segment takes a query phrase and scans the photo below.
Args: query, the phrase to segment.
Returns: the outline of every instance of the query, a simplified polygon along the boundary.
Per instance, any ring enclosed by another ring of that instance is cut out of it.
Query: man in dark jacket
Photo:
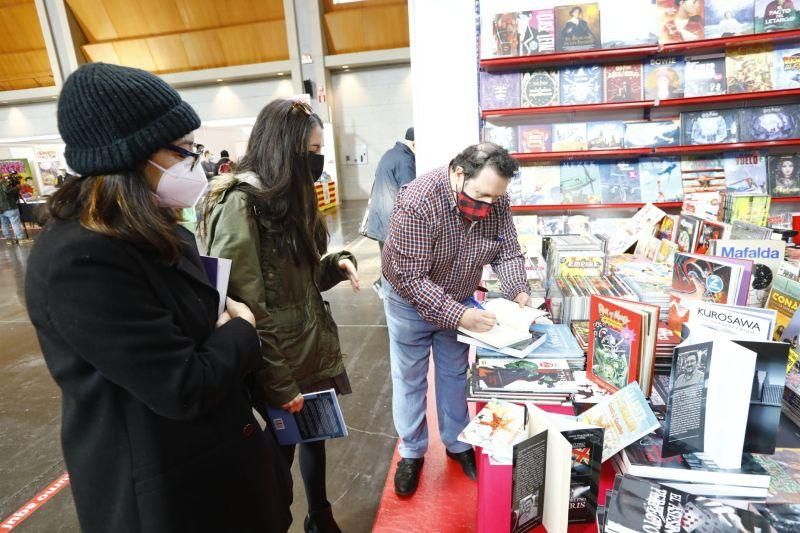
[[[222,173],[227,173],[231,172],[232,168],[232,163],[227,150],[221,150],[220,154],[220,158],[214,166],[214,177]]]
[[[400,188],[410,182],[416,177],[414,127],[407,129],[404,140],[396,142],[395,146],[385,153],[378,164],[367,213],[363,233],[368,237],[378,241],[381,252],[389,230],[389,218],[395,203],[396,197]],[[381,295],[381,284],[380,279],[372,285],[377,293]]]
[[[26,237],[26,233],[22,225],[20,212],[17,203],[19,199],[20,183],[20,178],[14,171],[6,178],[0,179],[0,224],[2,227],[2,233],[8,245],[30,242]]]

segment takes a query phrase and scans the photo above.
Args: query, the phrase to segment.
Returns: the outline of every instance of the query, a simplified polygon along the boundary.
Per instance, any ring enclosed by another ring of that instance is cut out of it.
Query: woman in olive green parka
[[[314,182],[321,176],[324,159],[320,153],[323,141],[321,120],[306,105],[290,100],[274,100],[263,109],[256,120],[245,155],[239,163],[235,174],[224,175],[214,180],[205,203],[202,233],[209,255],[232,259],[229,295],[248,305],[255,315],[257,328],[262,344],[262,367],[256,374],[257,390],[270,405],[296,412],[303,408],[302,393],[334,388],[340,395],[352,392],[341,354],[337,328],[321,292],[349,279],[354,290],[359,290],[355,256],[346,251],[327,255],[328,231],[318,209]],[[304,481],[309,511],[304,523],[306,531],[339,532],[325,492],[325,444],[321,442],[300,445],[300,466]],[[284,447],[290,464],[294,456],[294,446]]]

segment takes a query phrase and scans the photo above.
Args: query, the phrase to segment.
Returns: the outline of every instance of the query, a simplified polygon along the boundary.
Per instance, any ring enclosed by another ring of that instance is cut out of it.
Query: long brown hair
[[[49,199],[48,212],[52,218],[60,220],[78,220],[82,226],[89,230],[126,241],[154,253],[167,264],[176,264],[182,255],[183,245],[176,231],[179,218],[176,210],[158,206],[142,172],[130,171],[125,173],[70,179]]]
[[[262,215],[274,220],[282,221],[288,232],[287,238],[296,262],[303,257],[311,264],[317,263],[327,250],[329,235],[324,220],[320,215],[310,165],[308,150],[308,139],[315,127],[322,127],[322,121],[307,105],[289,99],[277,99],[265,106],[258,116],[249,139],[246,153],[237,165],[237,172],[251,171],[258,175],[265,188],[253,193],[255,205]]]

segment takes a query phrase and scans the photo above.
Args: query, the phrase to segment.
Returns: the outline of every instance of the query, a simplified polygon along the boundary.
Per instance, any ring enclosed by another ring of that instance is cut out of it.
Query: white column
[[[477,76],[476,21],[473,1],[457,0],[409,0],[409,13],[414,123],[416,144],[416,166],[418,175],[446,163],[467,146],[479,142],[479,126]]]

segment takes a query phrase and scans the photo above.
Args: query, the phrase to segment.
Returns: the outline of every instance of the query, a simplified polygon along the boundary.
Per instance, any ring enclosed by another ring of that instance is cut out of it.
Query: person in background
[[[212,160],[212,155],[211,151],[206,149],[202,152],[203,154],[203,158],[201,162],[201,165],[206,176],[209,181],[214,178],[215,164]]]
[[[214,165],[214,176],[217,176],[221,174],[230,173],[232,170],[232,162],[229,156],[229,152],[226,150],[221,150],[220,154],[220,158]]]
[[[12,178],[13,174],[0,180],[0,224],[2,233],[7,245],[10,246],[29,243],[31,240],[27,238],[27,234],[21,222],[21,216],[18,205],[18,201],[20,196],[20,181],[18,175],[16,179]]]
[[[253,309],[262,345],[262,366],[255,376],[262,399],[271,405],[295,413],[304,408],[303,393],[334,389],[340,394],[350,394],[351,388],[342,358],[337,327],[321,293],[348,279],[355,291],[360,290],[355,257],[347,251],[327,255],[329,233],[318,208],[314,182],[322,176],[324,162],[322,121],[307,105],[291,100],[278,99],[268,104],[259,114],[249,140],[246,153],[237,167],[237,173],[214,180],[203,210],[201,233],[210,254],[232,259],[229,293]],[[299,444],[299,460],[309,511],[304,521],[305,532],[339,532],[326,491],[326,462],[325,441]],[[284,446],[288,464],[294,462],[295,446]]]
[[[389,220],[399,189],[410,182],[416,177],[415,154],[414,127],[407,129],[404,139],[396,142],[395,146],[385,153],[378,164],[372,189],[364,231],[366,236],[378,242],[381,253],[389,230]],[[377,293],[381,297],[381,279],[372,284]]]
[[[400,457],[394,480],[396,493],[404,497],[415,493],[428,444],[426,413],[427,376],[430,353],[432,348],[436,375],[436,401],[440,433],[449,457],[457,461],[469,478],[477,478],[473,447],[458,441],[458,435],[469,422],[466,395],[468,345],[458,342],[456,329],[460,327],[477,332],[489,331],[496,323],[495,314],[469,305],[481,279],[483,266],[490,263],[500,279],[505,296],[523,306],[531,303],[523,258],[512,218],[507,188],[519,165],[506,150],[491,142],[467,147],[447,165],[425,174],[400,190],[382,255],[384,307],[389,332],[394,424],[401,439],[399,450]]]
[[[252,311],[246,306],[228,298],[226,311],[218,315],[219,295],[206,276],[192,235],[178,225],[177,209],[193,205],[208,185],[192,147],[193,133],[201,124],[196,112],[165,82],[147,71],[94,62],[82,66],[63,83],[57,110],[59,132],[65,143],[65,161],[83,177],[67,181],[49,201],[50,221],[46,224],[31,252],[26,281],[28,310],[49,369],[62,393],[62,447],[82,532],[287,531],[291,521],[291,476],[272,433],[259,430],[245,381],[260,366],[259,340]]]

